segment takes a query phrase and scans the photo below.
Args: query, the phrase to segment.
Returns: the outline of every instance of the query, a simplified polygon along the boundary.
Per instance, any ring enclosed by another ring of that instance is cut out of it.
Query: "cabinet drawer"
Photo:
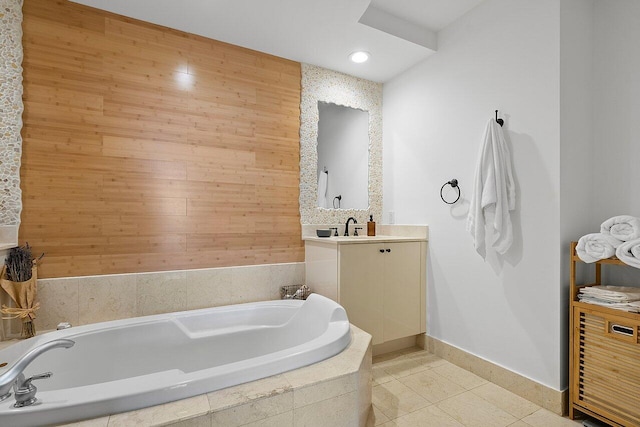
[[[576,336],[574,336],[574,363],[573,370],[574,386],[573,403],[601,414],[624,425],[640,426],[640,345],[638,341],[638,331],[640,327],[640,321],[593,311],[575,310],[574,325]]]

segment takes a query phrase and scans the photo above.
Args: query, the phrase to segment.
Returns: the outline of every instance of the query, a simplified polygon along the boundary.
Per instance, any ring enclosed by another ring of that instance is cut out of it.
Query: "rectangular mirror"
[[[318,108],[319,117],[318,124],[317,151],[317,173],[318,185],[317,206],[322,208],[349,209],[369,209],[368,192],[369,144],[369,113],[366,111],[326,102],[318,101]]]

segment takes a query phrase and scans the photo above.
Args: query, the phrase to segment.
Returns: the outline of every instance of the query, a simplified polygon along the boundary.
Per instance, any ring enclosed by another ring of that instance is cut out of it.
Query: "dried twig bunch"
[[[17,247],[10,249],[9,253],[5,261],[6,269],[6,279],[16,282],[23,282],[32,278],[32,268],[34,264],[44,256],[44,252],[37,260],[33,259],[31,248],[27,242],[25,246]]]

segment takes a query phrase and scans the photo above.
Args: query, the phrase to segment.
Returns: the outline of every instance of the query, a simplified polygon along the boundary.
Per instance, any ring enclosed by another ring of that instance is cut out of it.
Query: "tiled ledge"
[[[318,363],[274,376],[187,399],[134,411],[73,423],[66,426],[81,427],[144,426],[154,427],[166,425],[188,427],[236,427],[253,423],[286,427],[301,425],[309,426],[364,427],[371,407],[371,335],[351,325],[352,342],[344,351],[333,357]]]
[[[279,299],[280,286],[304,283],[304,263],[288,263],[160,272],[60,278],[38,280],[38,300],[41,304],[35,323],[37,330],[55,329],[59,322],[68,322],[75,326],[112,320],[225,305]],[[15,321],[1,320],[4,330],[9,330],[6,323]]]
[[[473,373],[556,414],[561,415],[566,415],[568,407],[568,390],[558,391],[516,373],[437,339],[425,335],[420,337],[425,341],[423,347],[437,356]]]

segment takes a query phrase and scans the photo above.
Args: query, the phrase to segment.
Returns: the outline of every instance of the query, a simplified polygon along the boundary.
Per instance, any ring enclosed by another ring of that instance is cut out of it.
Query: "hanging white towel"
[[[495,208],[495,212],[492,224],[494,235],[492,246],[498,253],[505,254],[513,242],[513,236],[510,212],[515,209],[515,188],[509,151],[504,136],[502,128],[494,119],[490,119],[485,131],[484,140],[476,168],[474,185],[471,197],[471,204],[467,220],[467,229],[472,235],[475,249],[481,256],[485,257],[485,209],[490,207]]]
[[[328,173],[324,172],[320,172],[318,180],[317,206],[323,208],[327,208],[327,201],[326,197],[328,184]]]

